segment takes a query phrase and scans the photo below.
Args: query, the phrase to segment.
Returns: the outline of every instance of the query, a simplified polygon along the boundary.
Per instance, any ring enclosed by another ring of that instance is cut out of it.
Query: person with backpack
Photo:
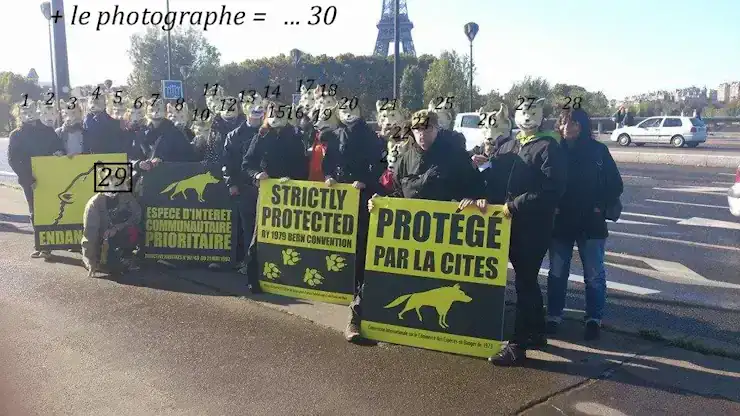
[[[548,275],[547,296],[547,332],[551,335],[555,334],[562,318],[574,244],[578,246],[578,252],[582,262],[586,297],[585,340],[593,340],[599,337],[606,296],[606,284],[604,263],[605,243],[608,233],[606,219],[616,220],[621,206],[619,199],[623,191],[623,182],[619,171],[606,145],[593,139],[589,115],[583,109],[563,110],[555,126],[563,139],[568,168],[567,183],[565,193],[557,208],[552,240],[549,249],[550,270]]]

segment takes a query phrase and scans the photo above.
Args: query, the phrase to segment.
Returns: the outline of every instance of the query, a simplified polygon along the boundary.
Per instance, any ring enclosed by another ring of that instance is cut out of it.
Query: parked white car
[[[646,143],[657,144],[670,144],[675,147],[679,148],[685,146],[692,148],[696,147],[701,143],[706,142],[707,136],[707,128],[705,124],[701,119],[689,117],[673,116],[660,116],[647,118],[635,126],[618,128],[611,133],[611,141],[619,143],[622,146],[628,146],[632,143],[638,146],[642,146]]]
[[[481,121],[480,113],[458,113],[454,121],[453,130],[463,134],[466,140],[466,150],[470,151],[477,146],[481,145],[484,139],[483,132],[479,125]],[[512,121],[513,130],[512,128],[512,137],[520,131]]]
[[[728,202],[729,208],[731,212],[734,216],[740,217],[740,166],[738,166],[735,177],[735,182],[733,186],[728,190]]]

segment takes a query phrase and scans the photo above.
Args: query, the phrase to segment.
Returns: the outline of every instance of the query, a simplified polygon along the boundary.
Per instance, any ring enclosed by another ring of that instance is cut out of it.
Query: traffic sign
[[[301,94],[297,93],[293,93],[292,96],[292,103],[295,107],[296,106],[299,104],[301,96]]]
[[[170,100],[176,100],[184,97],[183,90],[183,85],[181,80],[162,80],[162,91],[163,99]]]

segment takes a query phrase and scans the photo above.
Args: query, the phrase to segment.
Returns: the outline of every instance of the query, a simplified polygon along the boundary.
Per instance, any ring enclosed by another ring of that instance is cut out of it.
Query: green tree
[[[7,72],[0,72],[0,133],[7,134],[15,128],[15,121],[10,113],[13,105],[24,100],[24,94],[28,94],[28,100],[38,100],[47,97],[42,94],[42,88],[33,81],[21,75],[5,71]]]
[[[526,97],[546,98],[546,103],[544,109],[544,114],[546,118],[552,115],[552,94],[550,85],[546,79],[540,77],[534,78],[527,76],[524,80],[515,83],[509,91],[504,96],[504,100],[512,114],[520,103],[519,97]]]
[[[194,100],[197,107],[205,106],[204,86],[207,82],[211,85],[218,82],[218,70],[220,66],[220,52],[205,39],[201,31],[190,28],[186,30],[180,28],[171,32],[171,42],[172,78],[181,79],[180,66],[188,66],[191,72],[185,83],[185,95],[189,100]],[[146,33],[131,35],[131,46],[128,52],[133,69],[128,79],[128,83],[132,95],[148,98],[154,93],[161,93],[161,81],[168,78],[166,35],[161,29],[149,28]]]
[[[487,94],[482,96],[482,104],[473,110],[477,111],[482,106],[486,112],[498,111],[500,107],[500,104],[504,102],[503,96],[496,90],[490,90]]]
[[[402,107],[414,111],[424,107],[423,96],[423,76],[418,66],[413,65],[405,67],[400,84],[400,100]]]
[[[453,102],[453,109],[457,112],[462,108],[466,108],[465,103],[467,99],[466,93],[468,89],[466,81],[464,59],[455,52],[445,51],[441,53],[440,57],[431,64],[424,80],[424,103],[429,103],[430,101],[439,97],[454,97]]]

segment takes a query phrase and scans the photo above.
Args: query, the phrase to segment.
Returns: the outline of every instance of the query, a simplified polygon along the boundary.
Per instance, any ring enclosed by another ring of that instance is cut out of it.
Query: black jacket
[[[244,183],[241,176],[241,167],[243,159],[250,145],[252,140],[260,128],[258,127],[249,126],[246,121],[227,134],[225,139],[223,152],[225,165],[224,173],[227,187],[235,186],[239,186]]]
[[[623,183],[619,170],[608,149],[604,144],[592,139],[578,139],[571,145],[563,144],[566,150],[568,171],[566,191],[558,207],[559,212],[555,218],[554,238],[573,240],[580,238],[591,239],[604,239],[608,236],[608,232],[604,213],[607,203],[618,200],[623,191]],[[594,212],[596,207],[601,212]]]
[[[145,159],[147,150],[144,146],[145,141],[146,125],[134,124],[129,123],[122,131],[125,143],[130,146],[128,152],[129,160],[138,160]]]
[[[223,174],[223,169],[225,165],[224,138],[218,132],[211,130],[208,140],[198,140],[197,138],[193,144],[197,159],[216,177],[221,177]]]
[[[289,125],[278,129],[270,128],[265,130],[262,134],[258,133],[252,140],[242,162],[242,181],[251,180],[253,184],[256,175],[264,171],[271,178],[288,177],[295,180],[306,180],[308,176],[308,165],[301,135],[295,132],[294,127]]]
[[[243,114],[238,114],[236,117],[230,120],[225,119],[220,115],[216,115],[213,119],[211,130],[221,134],[222,137],[225,137],[231,132],[238,127],[243,124],[246,119]]]
[[[526,217],[525,222],[535,229],[543,226],[552,227],[554,212],[565,190],[567,177],[567,166],[564,152],[554,134],[538,133],[536,138],[524,144],[517,138],[503,143],[491,160],[492,166],[484,171],[487,198],[490,203],[499,204],[507,203],[514,219]]]
[[[193,147],[183,132],[179,129],[168,119],[162,119],[159,126],[155,127],[151,122],[147,127],[145,132],[144,147],[148,149],[148,154],[146,155],[148,159],[158,158],[166,162],[196,162],[198,159]]]
[[[35,182],[32,172],[31,158],[35,156],[49,156],[58,151],[64,152],[65,147],[62,141],[56,133],[54,128],[46,126],[38,120],[28,123],[24,123],[18,128],[12,131],[9,136],[8,153],[8,163],[18,177],[18,183],[23,186],[28,186]]]
[[[459,139],[448,131],[440,129],[435,141],[427,151],[422,151],[413,140],[408,144],[409,148],[404,152],[397,162],[394,178],[394,190],[391,195],[397,197],[443,201],[461,200],[465,198],[479,199],[484,195],[484,184],[483,179],[477,169],[473,166],[467,153],[459,144]]]
[[[364,120],[360,119],[354,122],[342,125],[334,131],[337,140],[328,149],[326,157],[332,165],[324,170],[325,174],[330,175],[339,182],[352,184],[355,180],[365,184],[367,192],[380,193],[380,185],[379,180],[385,169],[383,158],[386,148],[378,138],[374,130],[370,128]]]
[[[85,139],[87,143],[86,153],[98,154],[111,153],[126,153],[128,149],[124,150],[123,137],[121,126],[121,121],[111,118],[105,111],[97,113],[88,113],[83,122],[83,127],[85,131]]]

